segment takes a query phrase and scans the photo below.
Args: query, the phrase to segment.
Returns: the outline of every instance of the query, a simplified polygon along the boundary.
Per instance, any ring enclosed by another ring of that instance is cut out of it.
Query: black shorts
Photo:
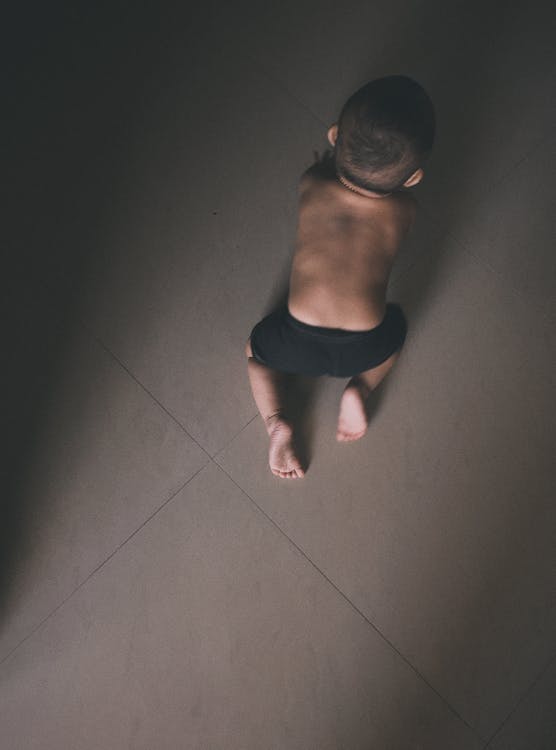
[[[312,326],[294,318],[286,306],[262,319],[251,331],[251,346],[254,358],[261,363],[279,371],[311,376],[329,375],[335,377],[350,377],[379,365],[402,347],[407,333],[407,323],[401,307],[394,303],[387,303],[384,320],[376,327],[367,331],[348,331],[341,329]]]

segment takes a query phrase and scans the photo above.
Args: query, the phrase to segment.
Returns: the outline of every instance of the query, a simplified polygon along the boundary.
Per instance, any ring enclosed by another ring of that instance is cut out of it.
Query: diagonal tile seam
[[[433,218],[431,213],[424,207],[422,207],[424,212],[428,219],[441,233],[442,241],[446,242],[447,237],[461,248],[462,252],[469,256],[487,271],[494,274],[510,293],[515,295],[523,302],[527,305],[535,307],[543,325],[548,323],[551,316],[550,312],[541,308],[525,296],[520,290],[510,283],[506,276],[496,268],[489,262],[471,250],[463,239],[458,237],[450,230],[445,230],[442,234],[442,229]],[[396,282],[405,277],[408,272],[415,269],[418,264],[426,262],[427,254],[422,253],[418,258],[401,272],[396,278]],[[515,368],[516,374],[529,363],[524,359],[522,362],[517,364]],[[440,261],[447,251],[447,246],[437,254],[437,259]]]
[[[79,320],[79,324],[98,344],[160,408],[185,434],[189,438],[213,461],[216,456],[227,448],[249,425],[255,419],[259,416],[258,412],[251,417],[232,437],[211,456],[208,452],[187,430],[184,426],[144,384],[134,374],[104,343],[82,320]]]
[[[499,185],[510,176],[515,169],[532,156],[547,142],[553,139],[553,134],[546,134],[540,136],[526,147],[525,151],[515,160],[506,165],[504,169],[499,174],[485,189],[484,193],[471,202],[469,207],[473,208],[490,196]],[[420,203],[421,207],[425,209],[425,203]],[[427,212],[432,220],[432,217],[427,207]]]
[[[432,692],[436,695],[455,717],[465,725],[480,742],[483,738],[478,733],[458,712],[449,702],[419,671],[408,659],[357,606],[311,558],[282,528],[233,478],[216,460],[215,462],[219,469],[233,482],[249,501],[276,529],[297,551],[356,613],[372,628],[383,642],[398,655],[401,659]]]
[[[190,439],[210,458],[212,458],[205,448],[190,434],[184,426],[164,405],[134,374],[106,345],[81,318],[77,322],[100,347],[124,370],[127,374],[186,435]]]
[[[210,460],[196,471],[98,565],[72,591],[17,644],[0,660],[0,665],[4,662],[29,639],[60,609],[132,539],[202,471],[212,462],[232,481],[256,508],[319,574],[378,635],[449,709],[451,713],[469,729],[478,740],[482,739],[476,731],[399,650],[380,630],[286,533],[248,494],[223,468],[215,459],[258,415],[257,413],[222,447],[212,456],[193,438],[179,421],[137,378],[99,338],[80,319],[79,323],[106,352],[109,356],[115,360],[136,383],[180,428],[188,436],[208,455]],[[529,687],[484,747],[483,750],[488,746],[552,662],[551,661]]]
[[[469,241],[464,238],[457,237],[451,228],[443,229],[434,217],[432,212],[427,204],[420,202],[420,208],[431,223],[443,237],[448,237],[465,250],[470,255],[486,268],[494,273],[517,295],[528,304],[531,302],[524,297],[521,291],[510,282],[507,277],[487,260],[474,252],[469,246]],[[541,149],[545,143],[553,139],[553,135],[548,134],[538,138],[533,144],[529,146],[524,154],[513,162],[492,182],[483,195],[471,204],[470,208],[474,207],[480,202],[488,198],[517,167],[534,155],[536,151]],[[544,320],[548,318],[550,313],[536,306],[539,314]],[[399,276],[404,276],[409,267]],[[409,268],[413,268],[419,259]]]
[[[484,258],[477,254],[467,246],[466,242],[452,234],[448,232],[448,236],[458,244],[471,256],[488,270],[496,275],[500,281],[504,283],[508,289],[527,305],[535,309],[538,315],[543,321],[549,317],[550,312],[539,305],[534,298],[533,300],[526,297],[522,290],[518,287],[511,283],[509,279],[503,273]]]
[[[93,338],[125,371],[136,383],[180,428],[189,437],[208,455],[210,460],[200,468],[144,521],[60,603],[21,641],[0,661],[0,665],[6,660],[25,642],[76,593],[149,522],[212,461],[240,490],[256,508],[277,530],[329,584],[365,621],[378,635],[434,693],[447,707],[473,734],[478,740],[482,739],[476,731],[399,650],[380,630],[286,533],[248,494],[223,468],[215,459],[258,415],[257,413],[222,447],[212,456],[193,438],[179,421],[138,379],[100,339],[80,320],[81,325]],[[545,671],[545,669],[526,691],[521,699],[484,747],[484,750],[500,730],[531,688]],[[459,243],[464,251],[472,255],[463,245]]]
[[[224,452],[239,435],[258,417],[260,416],[259,412],[257,411],[252,418],[235,433],[222,447],[218,448],[216,452],[210,458],[216,463],[215,459],[220,453]]]
[[[421,204],[421,209],[427,219],[436,229],[439,233],[442,242],[447,245],[446,239],[449,239],[457,245],[465,254],[470,256],[487,270],[493,273],[503,282],[508,286],[509,290],[519,296],[523,301],[528,302],[519,290],[514,287],[503,274],[482,257],[470,249],[466,240],[456,235],[452,229],[443,229],[439,223],[434,219],[432,214],[427,207]],[[395,280],[397,281],[406,276],[409,271],[414,270],[417,265],[427,261],[427,252],[419,254],[415,261],[402,270]],[[439,261],[444,255],[447,248],[443,248],[436,256]],[[543,316],[547,314],[538,308],[539,314]]]
[[[473,734],[477,739],[481,740],[476,731],[427,680],[395,646],[382,633],[364,614],[284,531],[248,494],[223,468],[187,431],[184,427],[158,400],[119,359],[94,333],[84,322],[78,319],[78,324],[93,338],[114,361],[118,363],[140,388],[145,391],[154,402],[208,455],[210,460],[190,476],[184,484],[180,487],[168,498],[123,541],[98,565],[74,589],[17,644],[0,660],[0,665],[4,662],[29,639],[95,575],[148,523],[183,490],[185,486],[212,462],[229,478],[248,499],[250,503],[276,528],[277,532],[287,540],[348,604],[379,636],[433,692],[445,704],[452,714],[462,722]],[[249,424],[259,415],[257,414],[247,423]]]
[[[135,529],[100,563],[57,605],[41,620],[33,627],[31,631],[6,654],[0,660],[0,666],[21,646],[28,640],[96,574],[122,548],[167,505],[203,470],[212,462],[216,463],[214,459],[198,441],[190,434],[176,417],[157,399],[80,318],[75,322],[88,333],[92,338],[162,410],[180,429],[186,435],[208,456],[209,460],[196,471],[152,513]],[[222,452],[258,415],[258,411],[217,453]],[[47,288],[51,288],[49,282],[44,282]]]
[[[144,527],[180,493],[197,475],[206,468],[210,461],[207,462],[196,471],[156,509],[124,540],[100,563],[47,615],[17,644],[0,660],[0,666],[18,649],[28,640],[63,606],[97,573]]]
[[[501,731],[525,700],[545,674],[552,666],[556,661],[556,654],[551,657],[547,663],[524,691],[523,693],[503,720],[495,731],[487,741],[482,750],[486,750],[490,746]]]
[[[445,229],[444,239],[449,238],[463,250],[467,254],[473,258],[487,270],[495,274],[501,282],[503,282],[510,291],[518,296],[523,302],[536,308],[538,314],[543,320],[549,317],[550,313],[537,304],[526,297],[520,289],[511,283],[504,273],[497,268],[490,262],[480,255],[473,251],[469,245],[469,241],[456,235],[453,230]],[[423,209],[429,220],[440,232],[441,228],[432,217],[431,213],[427,210]],[[418,258],[409,268],[404,270],[400,277],[405,275],[405,273],[416,265],[422,258]],[[442,251],[439,258],[443,253]]]

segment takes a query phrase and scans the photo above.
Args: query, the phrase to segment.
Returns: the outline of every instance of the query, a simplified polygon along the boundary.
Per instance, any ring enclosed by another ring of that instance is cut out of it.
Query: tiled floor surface
[[[554,376],[556,349],[554,14],[547,3],[335,2],[204,4],[192,12],[179,5],[89,7],[13,18],[11,56],[9,266],[5,291],[6,501],[1,537],[0,723],[3,748],[12,750],[553,750],[556,746],[556,546]],[[364,439],[347,445],[334,441],[338,404],[345,380],[293,378],[291,398],[309,468],[304,480],[282,481],[268,471],[267,438],[249,388],[243,347],[252,327],[285,294],[295,233],[297,179],[319,150],[345,99],[366,80],[390,73],[411,74],[427,88],[437,107],[438,139],[424,182],[416,192],[422,211],[393,273],[388,297],[403,304],[411,330],[399,362],[375,395],[370,428]]]

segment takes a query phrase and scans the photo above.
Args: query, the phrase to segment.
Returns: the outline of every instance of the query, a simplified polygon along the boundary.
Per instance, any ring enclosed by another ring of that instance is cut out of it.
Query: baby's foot
[[[289,422],[280,417],[272,417],[266,424],[270,439],[269,456],[269,463],[272,473],[282,478],[300,478],[304,476],[304,472],[294,450],[293,443],[293,430]]]
[[[346,387],[342,396],[336,437],[337,441],[342,441],[347,442],[356,440],[360,438],[366,433],[368,425],[368,419],[365,407],[366,399],[370,391],[367,387],[350,381]]]

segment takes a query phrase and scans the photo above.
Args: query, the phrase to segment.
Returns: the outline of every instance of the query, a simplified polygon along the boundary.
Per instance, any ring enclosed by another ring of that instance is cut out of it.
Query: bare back
[[[367,330],[379,325],[385,314],[388,279],[400,245],[414,220],[416,208],[415,199],[406,191],[394,193],[384,198],[373,198],[362,196],[349,190],[330,174],[312,167],[302,176],[299,187],[299,210],[296,243],[290,278],[288,307],[292,316],[311,325],[350,330]]]

